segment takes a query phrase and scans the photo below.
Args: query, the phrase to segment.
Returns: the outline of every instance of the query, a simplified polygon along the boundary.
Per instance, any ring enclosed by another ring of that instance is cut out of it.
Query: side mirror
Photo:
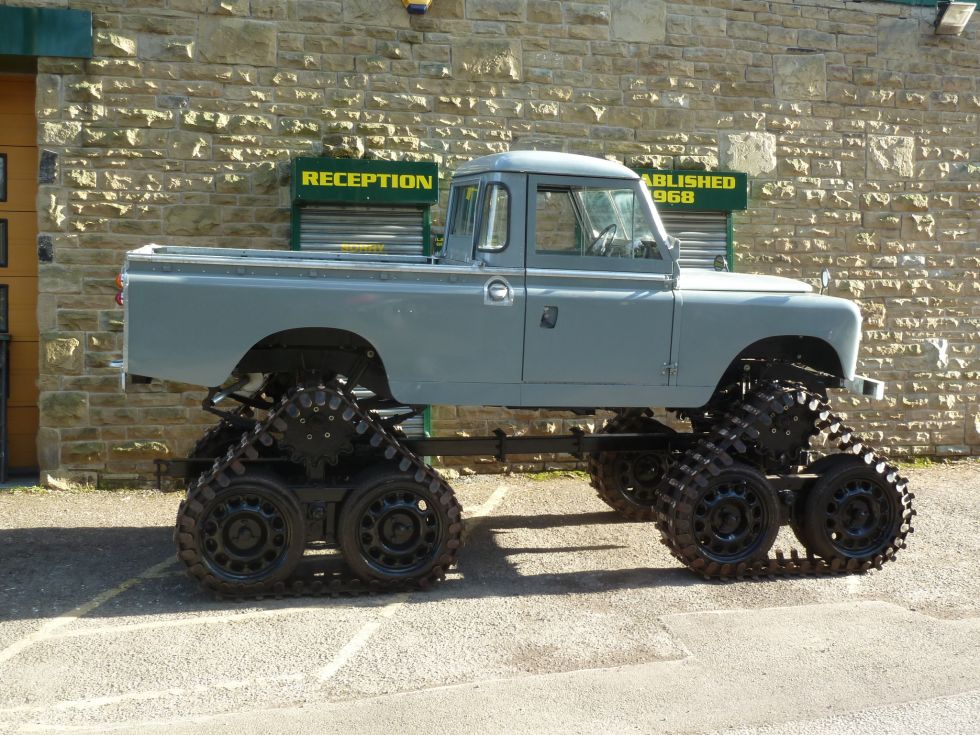
[[[831,274],[828,268],[825,267],[821,273],[821,288],[820,293],[822,294],[827,291],[831,282]]]

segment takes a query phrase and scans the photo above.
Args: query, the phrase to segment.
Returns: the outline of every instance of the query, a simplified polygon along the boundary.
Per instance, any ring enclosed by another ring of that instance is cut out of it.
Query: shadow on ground
[[[6,602],[0,609],[0,621],[56,617],[174,557],[170,527],[59,528],[59,527],[0,530],[0,594]],[[509,559],[517,555],[532,555],[540,560],[548,555],[614,550],[626,547],[610,544],[503,548],[497,541],[498,534],[519,528],[536,529],[622,523],[616,513],[591,513],[526,516],[512,515],[480,519],[461,554],[460,571],[438,587],[438,596],[472,598],[597,591],[698,584],[698,580],[680,568],[649,568],[519,573]],[[154,579],[144,580],[92,611],[90,617],[180,613],[239,608],[243,603],[215,599],[181,573],[182,567],[176,563]],[[342,572],[342,560],[334,553],[305,559],[300,571],[307,577],[314,573],[332,575]],[[311,605],[352,604],[358,602],[347,595],[335,603],[330,597],[248,601],[249,606]],[[365,605],[376,605],[384,596],[363,597]],[[422,592],[411,600],[424,603],[430,596]]]

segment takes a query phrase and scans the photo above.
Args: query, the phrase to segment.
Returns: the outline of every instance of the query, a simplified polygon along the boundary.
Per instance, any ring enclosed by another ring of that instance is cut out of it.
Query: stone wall
[[[748,210],[735,216],[737,268],[813,279],[825,264],[835,271],[834,293],[857,300],[867,320],[859,370],[889,381],[888,401],[880,405],[839,397],[861,428],[896,454],[953,455],[980,451],[978,216],[980,205],[980,46],[975,19],[961,38],[932,35],[934,10],[893,3],[828,0],[579,0],[436,0],[426,16],[409,16],[397,0],[155,0],[134,11],[114,0],[72,0],[71,7],[94,11],[96,57],[89,61],[39,60],[37,105],[39,146],[58,155],[53,179],[40,187],[38,201],[44,256],[40,269],[41,377],[41,462],[44,473],[106,484],[132,482],[147,474],[151,456],[183,453],[208,419],[197,407],[202,393],[188,385],[137,387],[124,394],[107,362],[121,355],[121,312],[112,304],[113,282],[126,250],[151,242],[275,248],[288,243],[288,161],[297,154],[317,154],[436,160],[446,173],[462,160],[512,148],[543,148],[606,156],[639,166],[746,171],[752,183]],[[439,433],[483,432],[499,423],[500,411],[437,409],[434,424]],[[504,424],[563,432],[573,420],[519,412],[504,418]]]

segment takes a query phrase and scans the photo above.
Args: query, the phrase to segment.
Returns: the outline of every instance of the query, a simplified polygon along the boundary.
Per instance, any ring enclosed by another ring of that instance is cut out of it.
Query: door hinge
[[[677,373],[678,366],[676,362],[667,362],[669,363],[664,363],[664,367],[662,373],[669,377],[672,375]]]

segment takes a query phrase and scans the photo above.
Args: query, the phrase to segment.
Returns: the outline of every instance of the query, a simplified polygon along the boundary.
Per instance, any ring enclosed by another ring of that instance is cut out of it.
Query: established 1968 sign
[[[747,209],[747,177],[746,173],[728,172],[715,172],[642,169],[634,169],[643,179],[650,189],[654,200],[658,207],[668,209],[731,211]]]

